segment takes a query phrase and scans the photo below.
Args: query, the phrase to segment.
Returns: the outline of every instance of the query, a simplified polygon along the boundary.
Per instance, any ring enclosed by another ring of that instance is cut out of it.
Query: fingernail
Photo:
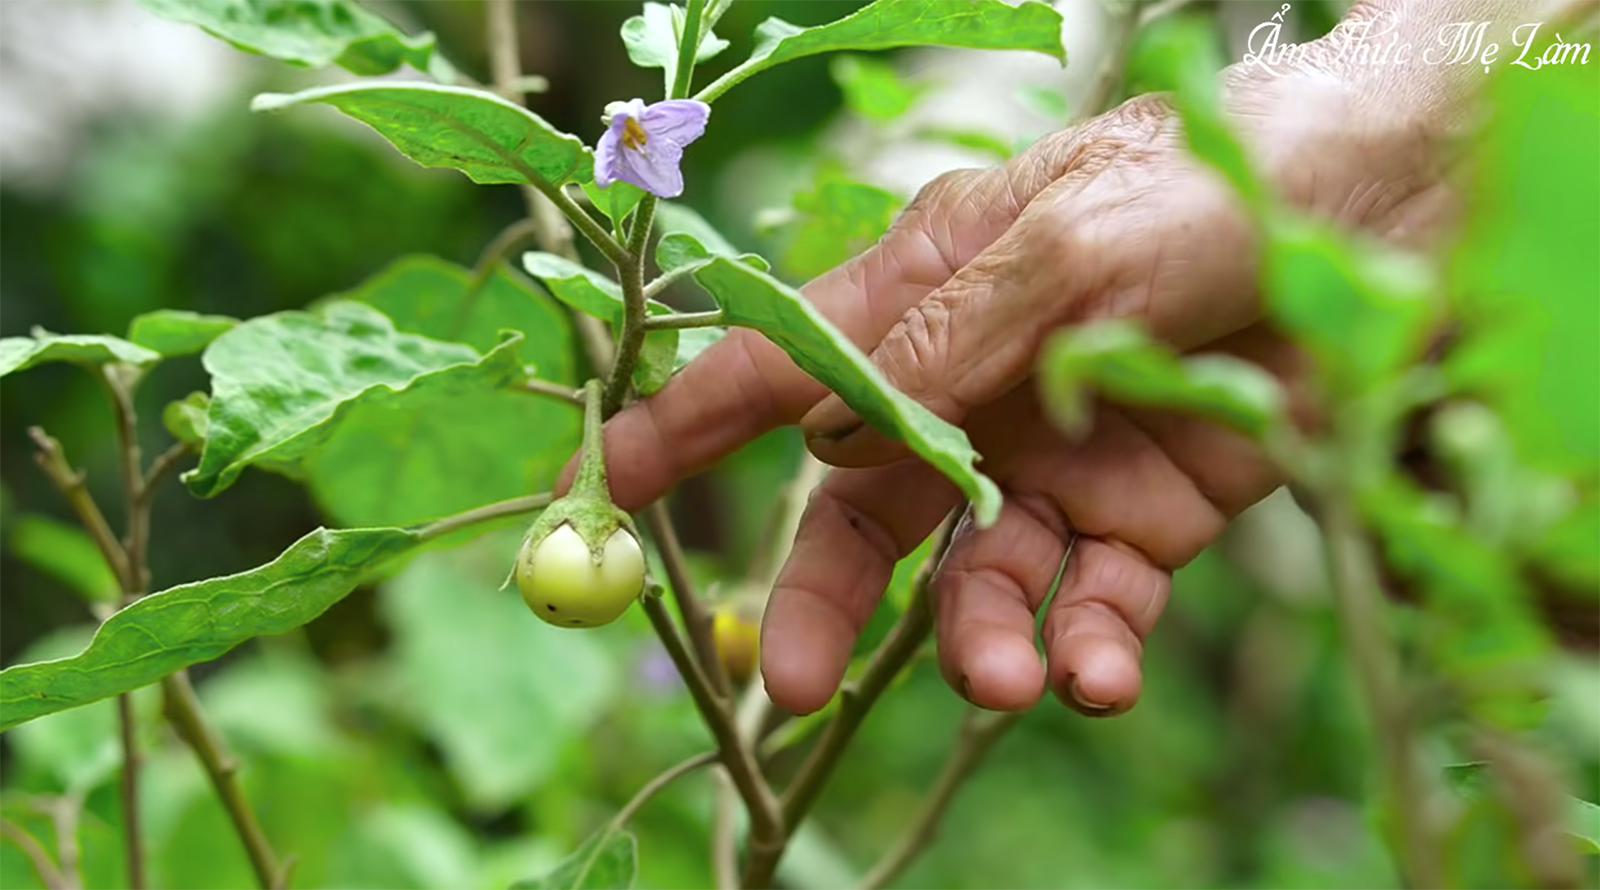
[[[1112,706],[1091,702],[1084,697],[1079,688],[1075,677],[1068,683],[1068,692],[1073,701],[1085,711],[1098,713],[1110,711]]]
[[[960,685],[963,697],[969,702],[973,702],[973,692],[971,682],[964,673],[960,678]]]
[[[864,421],[856,420],[845,425],[821,432],[812,434],[811,438],[834,443],[838,443],[860,432],[865,426]]]

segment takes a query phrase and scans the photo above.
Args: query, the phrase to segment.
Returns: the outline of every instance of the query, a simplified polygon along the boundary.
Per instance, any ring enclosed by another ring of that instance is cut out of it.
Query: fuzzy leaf
[[[878,431],[902,442],[954,482],[973,503],[979,524],[986,527],[998,516],[1002,497],[995,483],[975,468],[978,456],[963,430],[944,421],[893,387],[869,358],[797,291],[766,274],[729,258],[718,256],[695,273],[696,280],[718,301],[729,324],[757,329],[790,355],[800,368],[834,392]]]
[[[332,531],[320,528],[299,540],[272,563],[246,572],[175,587],[140,600],[116,613],[99,629],[89,647],[76,656],[52,661],[17,665],[0,672],[0,731],[51,713],[83,705],[145,686],[189,665],[214,659],[255,636],[283,633],[306,624],[353,590],[373,569],[423,543],[420,535],[410,530],[389,528]]]
[[[558,131],[539,116],[492,93],[472,89],[416,83],[361,83],[312,89],[293,94],[260,94],[250,104],[253,111],[270,111],[308,103],[328,104],[375,129],[403,153],[424,167],[456,168],[479,184],[509,183],[531,184],[541,179],[552,184],[591,179],[593,170],[589,151],[578,138]]]
[[[1026,50],[1044,53],[1064,62],[1067,56],[1061,42],[1062,18],[1057,11],[1044,3],[1028,2],[1015,6],[996,0],[878,0],[851,15],[825,25],[803,28],[777,18],[769,18],[755,29],[756,45],[749,59],[708,86],[696,97],[708,103],[755,73],[798,58],[834,51],[870,51],[917,45],[930,45],[997,50]]]
[[[647,1],[643,6],[643,14],[628,18],[621,27],[621,35],[630,60],[638,68],[664,68],[664,91],[670,91],[676,77],[679,46],[678,26],[673,21],[675,15],[682,16],[681,9],[675,11],[671,5]],[[728,42],[705,29],[695,56],[697,63],[712,58],[728,46]]]
[[[519,353],[521,334],[512,334],[482,358],[470,347],[397,332],[389,318],[360,303],[342,301],[327,305],[319,314],[285,312],[250,320],[216,340],[202,358],[214,384],[206,420],[206,441],[198,467],[182,477],[197,496],[210,498],[228,487],[248,465],[259,465],[295,476],[302,475],[301,462],[337,433],[340,423],[358,408],[373,407],[401,410],[413,400],[430,402],[499,389],[521,379],[524,372]]]
[[[300,67],[323,67],[335,63],[356,74],[367,76],[390,73],[403,64],[428,72],[437,42],[433,34],[406,35],[390,22],[349,0],[138,0],[146,9],[167,19],[192,24],[246,52],[268,56]]]

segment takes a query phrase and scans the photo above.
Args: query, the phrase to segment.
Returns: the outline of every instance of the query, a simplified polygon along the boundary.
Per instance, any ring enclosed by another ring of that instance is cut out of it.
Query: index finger
[[[678,481],[704,469],[755,438],[779,426],[795,423],[828,393],[824,386],[798,368],[780,348],[754,330],[737,328],[678,373],[660,392],[623,410],[606,424],[605,441],[609,480],[614,501],[625,510],[636,510],[656,500]],[[907,310],[941,285],[1011,226],[1029,200],[1051,182],[1064,163],[1056,140],[1047,139],[1000,168],[948,172],[925,187],[875,247],[802,287],[800,292],[864,352],[875,346]],[[570,462],[557,489],[563,492],[575,467]]]

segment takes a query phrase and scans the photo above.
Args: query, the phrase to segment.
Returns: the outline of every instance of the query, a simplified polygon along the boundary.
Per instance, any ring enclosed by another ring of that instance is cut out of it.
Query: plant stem
[[[513,0],[487,0],[486,37],[496,91],[512,101],[522,102],[519,86],[522,77]],[[559,209],[550,193],[531,185],[522,187],[529,220],[535,231],[535,239],[542,250],[577,262],[579,257],[573,242],[572,228],[567,221],[574,211],[585,220],[588,215],[569,201],[566,209]],[[590,316],[574,311],[572,316],[597,371],[610,362],[610,338],[604,324]],[[550,188],[557,196],[566,197],[558,189]],[[616,241],[606,234],[606,241],[615,246]]]
[[[616,344],[615,357],[605,391],[605,414],[608,418],[620,409],[626,399],[645,333],[645,320],[648,314],[647,302],[643,292],[644,249],[650,234],[657,198],[647,194],[637,205],[624,261],[614,262],[624,301],[624,318],[621,333]]]
[[[1440,887],[1438,846],[1426,812],[1425,788],[1418,780],[1410,734],[1411,715],[1401,683],[1400,665],[1392,641],[1385,632],[1379,596],[1380,585],[1370,544],[1358,524],[1342,485],[1334,485],[1319,501],[1319,516],[1335,590],[1336,609],[1369,718],[1379,742],[1389,799],[1395,809],[1400,865],[1406,886],[1416,888]]]
[[[985,718],[979,710],[971,708],[964,715],[957,740],[948,757],[934,786],[913,822],[883,857],[869,872],[860,885],[861,890],[878,890],[891,884],[934,839],[942,819],[960,786],[968,778],[995,743],[1020,720],[1021,713],[1007,713]]]
[[[585,401],[581,391],[565,385],[543,380],[530,378],[524,381],[521,388],[526,392],[553,397],[574,404],[582,405]]]
[[[666,315],[646,316],[642,324],[647,331],[684,329],[720,326],[724,320],[724,314],[720,309],[712,311]]]
[[[614,828],[621,829],[630,821],[641,807],[658,792],[677,779],[695,770],[715,762],[719,759],[720,755],[718,751],[708,751],[685,760],[665,770],[643,786],[614,817],[611,823]]]
[[[712,629],[713,620],[696,594],[683,551],[665,503],[659,499],[644,511],[645,524],[660,549],[663,563],[672,586],[674,600],[698,661],[717,697],[724,698],[729,694],[729,684],[716,650]]]
[[[500,501],[439,519],[418,527],[416,532],[425,540],[431,540],[479,523],[530,512],[547,507],[554,499],[553,493],[545,492]]]
[[[158,487],[171,472],[175,471],[182,460],[191,450],[187,442],[176,442],[154,460],[146,471],[140,489],[140,506],[147,509]]]
[[[12,840],[27,858],[48,890],[75,890],[74,885],[69,882],[37,839],[29,832],[8,820],[0,819],[0,835]]]
[[[779,803],[761,774],[752,750],[739,736],[734,717],[726,701],[716,695],[704,673],[686,648],[665,608],[656,596],[645,596],[642,601],[642,607],[689,690],[695,704],[717,743],[721,759],[750,814],[752,856],[758,844],[781,851],[784,833]],[[746,881],[746,888],[757,887]]]
[[[601,399],[601,388],[598,379],[590,379],[583,388],[585,408],[582,451],[576,475],[568,494],[611,502],[603,448],[603,421]]]
[[[713,816],[711,831],[711,858],[714,881],[717,890],[739,890],[736,812],[740,799],[728,773],[721,768],[714,772],[715,782]]]
[[[127,574],[127,558],[123,548],[87,489],[83,474],[71,467],[59,442],[49,435],[41,427],[33,426],[28,431],[38,449],[34,458],[48,478],[62,494],[95,544],[120,583]]]
[[[261,886],[270,890],[285,886],[285,871],[280,869],[269,843],[253,813],[238,780],[238,762],[228,751],[218,733],[205,721],[187,672],[181,670],[162,679],[164,714],[180,736],[195,752],[218,794],[245,848]]]
[[[839,706],[791,784],[782,795],[781,824],[791,827],[799,825],[814,803],[854,734],[883,692],[915,654],[932,631],[933,617],[927,589],[951,539],[951,522],[947,520],[941,527],[931,556],[918,573],[910,603],[885,640],[875,652],[859,679],[846,685],[840,692]],[[745,866],[744,887],[766,887],[771,881],[784,848],[760,851],[753,846]]]
[[[674,81],[668,99],[681,99],[688,96],[701,38],[701,20],[706,5],[705,0],[688,0],[679,47]]]
[[[1118,88],[1122,82],[1128,56],[1133,40],[1141,25],[1144,0],[1132,0],[1118,21],[1114,38],[1110,41],[1105,60],[1082,104],[1081,119],[1101,114],[1114,102]]]

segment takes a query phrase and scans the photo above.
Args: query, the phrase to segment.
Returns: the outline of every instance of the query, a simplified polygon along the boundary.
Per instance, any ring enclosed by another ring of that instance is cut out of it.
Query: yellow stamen
[[[646,132],[635,118],[630,117],[625,119],[624,127],[622,135],[622,142],[628,148],[636,150],[642,149],[646,143],[648,138]]]

